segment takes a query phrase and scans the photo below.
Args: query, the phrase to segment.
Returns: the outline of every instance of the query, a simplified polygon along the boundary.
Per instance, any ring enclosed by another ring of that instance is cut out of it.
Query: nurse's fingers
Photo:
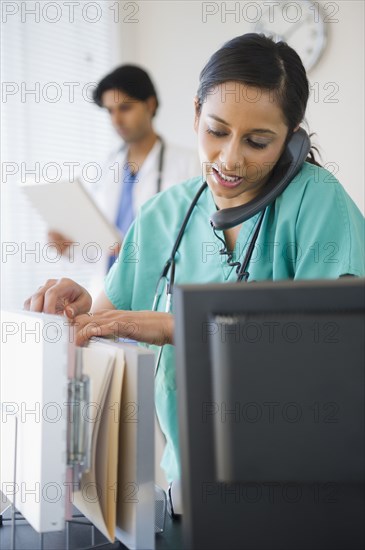
[[[42,312],[43,310],[44,302],[44,298],[46,291],[50,288],[56,283],[57,279],[48,279],[44,285],[40,286],[36,292],[27,299],[25,301],[23,305],[23,309],[29,311]]]
[[[77,315],[89,311],[91,307],[92,301],[90,294],[82,287],[70,279],[64,278],[59,280],[53,279],[49,280],[42,286],[29,298],[24,303],[24,309],[32,311],[49,313],[50,314],[62,314],[66,313],[68,317],[72,319]]]
[[[135,339],[135,337],[138,333],[139,327],[137,323],[130,318],[137,313],[112,310],[102,310],[92,315],[81,315],[75,318],[73,325],[76,331],[76,345],[84,345],[88,340],[94,336],[103,337],[107,337],[118,341],[119,337],[131,339]]]
[[[74,324],[76,331],[76,345],[82,345],[88,341],[92,336],[112,337],[118,339],[118,337],[131,339],[149,344],[161,346],[167,344],[173,344],[174,332],[174,318],[172,314],[162,312],[140,311],[103,310],[96,312],[93,316],[81,315],[74,320]]]
[[[71,319],[90,310],[92,303],[92,298],[86,289],[71,279],[66,278],[62,278],[47,290],[45,294],[44,301],[43,311],[47,313],[52,313],[61,314],[65,313]]]

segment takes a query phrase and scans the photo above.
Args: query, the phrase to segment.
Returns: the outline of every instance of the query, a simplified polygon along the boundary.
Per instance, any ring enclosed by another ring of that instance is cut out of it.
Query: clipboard
[[[47,225],[48,229],[64,235],[68,239],[82,247],[93,244],[98,249],[104,251],[110,251],[115,244],[121,242],[122,237],[118,229],[109,221],[90,195],[85,189],[80,180],[76,179],[72,182],[63,180],[54,183],[42,182],[28,182],[20,185],[22,190]]]

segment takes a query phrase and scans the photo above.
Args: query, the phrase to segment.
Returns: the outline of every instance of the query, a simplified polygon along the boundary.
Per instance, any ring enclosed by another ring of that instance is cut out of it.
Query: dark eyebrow
[[[257,129],[252,129],[251,128],[250,133],[268,133],[274,135],[276,135],[277,134],[273,131],[269,129],[259,128],[255,128]],[[212,118],[218,122],[222,123],[228,126],[230,126],[228,123],[219,117],[215,115],[211,114],[206,115],[211,118]]]

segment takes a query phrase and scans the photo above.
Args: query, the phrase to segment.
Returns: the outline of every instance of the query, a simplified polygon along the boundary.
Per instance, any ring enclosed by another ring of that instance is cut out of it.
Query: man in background
[[[196,152],[168,143],[156,133],[153,123],[159,104],[156,90],[148,73],[138,66],[132,65],[122,65],[106,76],[100,81],[93,94],[93,99],[98,106],[107,110],[112,124],[122,141],[121,146],[112,153],[103,171],[100,181],[87,188],[109,221],[117,226],[123,238],[141,205],[158,192],[164,190],[173,185],[200,174],[201,170]],[[63,255],[68,247],[67,238],[51,231],[48,235],[49,240],[56,243]],[[109,268],[119,251],[120,243],[113,248],[108,266]]]

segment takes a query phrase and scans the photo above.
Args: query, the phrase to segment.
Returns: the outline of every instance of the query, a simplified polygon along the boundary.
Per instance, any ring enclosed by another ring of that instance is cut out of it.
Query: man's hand
[[[66,314],[70,319],[74,319],[78,315],[86,313],[90,310],[92,303],[92,299],[87,290],[72,280],[67,278],[63,278],[58,280],[54,279],[48,280],[43,286],[39,287],[38,291],[24,302],[24,309],[30,311],[43,312],[51,314]]]
[[[172,314],[160,312],[146,311],[126,311],[106,309],[97,311],[92,315],[80,315],[74,319],[73,324],[75,328],[76,340],[76,345],[84,345],[92,336],[107,337],[112,337],[116,340],[119,338],[127,338],[146,343],[160,346],[173,343],[174,323],[174,318]]]
[[[117,258],[120,252],[121,248],[121,243],[117,243],[113,246],[109,247],[110,252],[110,256],[113,256]]]
[[[56,232],[52,231],[48,231],[48,240],[49,244],[53,244],[61,255],[63,255],[66,253],[73,241],[72,241],[66,237]]]

